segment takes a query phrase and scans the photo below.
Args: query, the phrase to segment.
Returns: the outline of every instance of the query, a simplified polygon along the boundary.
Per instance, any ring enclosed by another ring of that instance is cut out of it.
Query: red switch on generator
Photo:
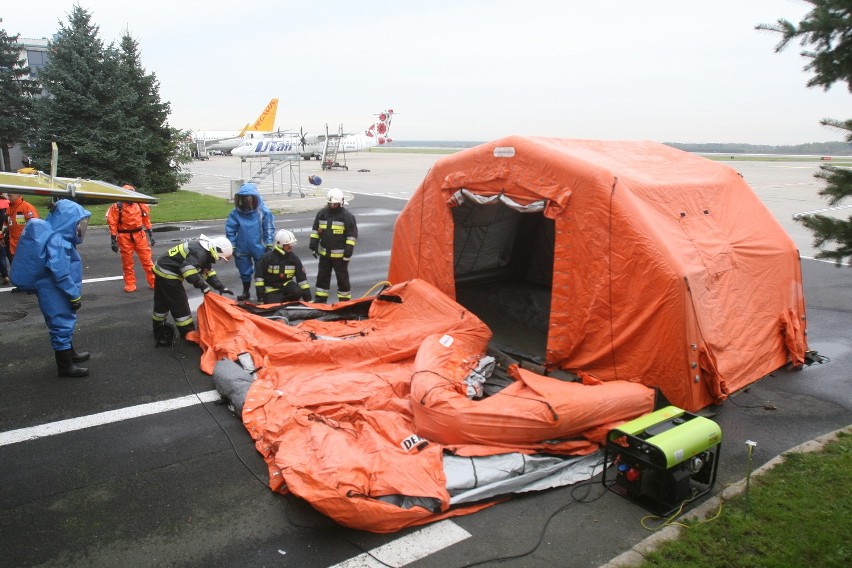
[[[625,476],[627,480],[632,482],[637,480],[638,479],[640,474],[639,470],[638,470],[634,468],[630,468],[625,475]]]

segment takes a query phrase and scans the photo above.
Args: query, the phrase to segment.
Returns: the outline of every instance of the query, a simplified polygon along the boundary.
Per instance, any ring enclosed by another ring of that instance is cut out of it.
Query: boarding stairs
[[[344,163],[340,164],[337,160],[340,144],[343,137],[343,125],[341,124],[337,135],[328,135],[328,129],[326,125],[326,138],[321,159],[323,170],[330,170],[336,168],[348,170],[348,167],[345,163],[345,151],[344,154]]]
[[[272,174],[287,162],[279,157],[273,156],[263,163],[259,169],[254,173],[249,182],[256,184],[258,184],[264,180],[270,175]]]

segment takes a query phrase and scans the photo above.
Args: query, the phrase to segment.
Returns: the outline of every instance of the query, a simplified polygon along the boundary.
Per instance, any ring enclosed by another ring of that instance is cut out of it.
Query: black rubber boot
[[[72,353],[72,362],[76,363],[86,361],[90,359],[90,352],[78,352],[77,353],[72,343],[71,349]]]
[[[243,293],[237,297],[237,301],[247,301],[250,297],[250,292],[251,282],[242,282],[243,288]]]
[[[170,324],[160,322],[160,323],[155,322],[153,326],[153,333],[155,340],[154,347],[163,346],[171,346],[175,340],[175,328]]]
[[[65,350],[58,350],[54,352],[58,370],[58,376],[63,377],[70,377],[74,378],[88,376],[89,373],[88,368],[77,367],[72,360],[73,349],[69,349]]]

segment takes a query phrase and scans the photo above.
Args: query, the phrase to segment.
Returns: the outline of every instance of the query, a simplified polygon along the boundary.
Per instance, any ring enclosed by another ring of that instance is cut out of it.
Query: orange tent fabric
[[[416,432],[422,437],[456,448],[465,456],[464,445],[479,445],[553,453],[587,453],[597,449],[597,445],[573,439],[599,427],[623,422],[654,410],[655,391],[640,384],[624,381],[584,384],[546,377],[513,365],[508,369],[515,381],[499,392],[481,399],[471,399],[466,396],[464,381],[487,346],[477,338],[454,333],[451,343],[446,337],[432,336],[423,341],[414,362],[411,383],[412,410]]]
[[[492,334],[476,316],[424,281],[416,279],[390,287],[376,297],[323,307],[307,304],[303,307],[332,312],[342,307],[368,305],[368,317],[338,321],[305,320],[292,325],[251,313],[230,300],[217,295],[207,295],[197,313],[203,370],[211,374],[218,359],[236,360],[239,353],[250,352],[258,372],[248,391],[242,411],[243,422],[268,465],[271,489],[284,493],[293,492],[336,521],[349,527],[377,532],[389,532],[453,516],[467,514],[494,504],[496,500],[451,507],[443,463],[445,450],[464,456],[485,456],[547,449],[549,454],[584,455],[598,449],[599,430],[584,439],[582,431],[645,414],[653,406],[653,391],[639,385],[625,383],[620,387],[576,387],[601,390],[623,403],[602,402],[600,408],[591,408],[584,399],[571,403],[572,392],[544,385],[557,379],[526,376],[523,385],[537,385],[539,399],[567,415],[577,414],[571,431],[544,427],[527,427],[536,421],[505,423],[489,437],[441,434],[432,428],[420,435],[412,410],[412,377],[415,368],[463,367],[468,364],[455,357],[479,358]],[[487,430],[495,415],[526,412],[509,397],[501,397],[504,405],[489,403],[485,412],[456,415],[454,427],[476,431]],[[432,337],[459,339],[458,344],[467,346],[455,354],[431,357],[427,344]],[[559,443],[542,441],[555,436],[566,438]]]
[[[578,140],[511,136],[443,157],[434,164],[396,222],[388,277],[393,283],[422,278],[455,299],[457,268],[467,251],[453,250],[458,231],[452,213],[466,196],[493,197],[524,207],[541,201],[545,218],[553,222],[551,301],[546,352],[546,366],[590,374],[602,380],[628,380],[660,388],[670,402],[691,412],[717,402],[787,363],[802,365],[807,348],[804,300],[798,253],[791,239],[737,172],[728,166],[652,142]]]

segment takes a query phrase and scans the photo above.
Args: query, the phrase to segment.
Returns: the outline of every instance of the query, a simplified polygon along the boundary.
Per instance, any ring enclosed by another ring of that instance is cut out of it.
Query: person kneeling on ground
[[[311,297],[310,286],[302,262],[292,249],[297,240],[292,232],[283,228],[275,234],[274,247],[263,255],[257,265],[255,274],[256,292],[259,303],[277,303],[300,300],[310,301]]]
[[[221,294],[233,295],[232,291],[225,287],[216,274],[213,265],[218,260],[228,261],[233,253],[232,245],[226,237],[209,238],[203,234],[196,240],[188,240],[168,250],[154,265],[155,280],[153,318],[153,330],[155,339],[160,342],[166,331],[166,320],[170,311],[182,339],[188,334],[196,329],[183,283],[184,279],[206,294],[215,289]]]

